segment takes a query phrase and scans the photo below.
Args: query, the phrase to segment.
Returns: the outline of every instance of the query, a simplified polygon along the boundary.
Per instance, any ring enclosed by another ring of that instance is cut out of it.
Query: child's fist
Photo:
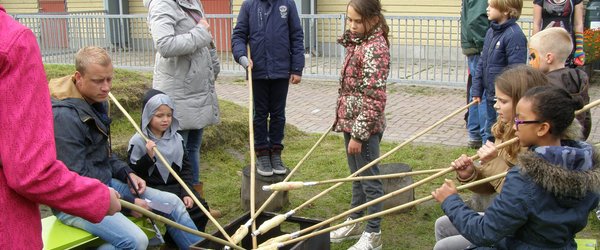
[[[154,154],[153,148],[157,146],[156,145],[154,141],[150,140],[148,140],[146,144],[147,154],[151,157],[149,158],[154,158],[155,152]]]

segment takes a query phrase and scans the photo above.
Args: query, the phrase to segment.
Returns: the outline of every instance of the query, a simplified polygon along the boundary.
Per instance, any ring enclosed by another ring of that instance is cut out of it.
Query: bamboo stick
[[[320,233],[315,234],[316,232],[299,237],[287,242],[281,243],[277,243],[277,237],[267,241],[272,243],[269,245],[263,245],[264,248],[257,248],[260,249],[276,249],[282,246],[300,241],[317,235],[323,233],[331,231],[344,226],[377,217],[384,211],[359,218],[349,223],[342,223],[330,228],[326,231],[321,230]],[[482,184],[498,178],[505,177],[506,173],[500,174],[483,179],[466,184],[457,189],[460,190]],[[385,211],[390,211],[395,212],[411,206],[416,205],[433,198],[433,195],[428,197],[422,198]],[[307,232],[332,221],[332,218],[305,229],[296,232],[291,234],[287,234],[279,237],[284,238],[291,236],[292,238],[296,235],[300,235],[305,232]],[[600,104],[600,99],[586,105],[581,109],[575,112],[576,115],[586,111]],[[515,142],[519,140],[516,137],[498,145],[496,148],[499,149]],[[474,161],[479,158],[476,154],[470,158]],[[600,143],[596,145],[600,147]],[[395,192],[401,191],[399,189]],[[342,217],[338,215],[337,217]]]
[[[168,225],[183,231],[193,234],[224,245],[237,249],[243,250],[243,248],[209,234],[196,230],[194,230],[182,225],[162,216],[156,214],[144,208],[140,207],[136,205],[123,200],[119,200],[122,207],[138,212],[151,219],[162,222]]]
[[[261,188],[265,191],[287,191],[297,189],[304,187],[326,184],[330,183],[359,181],[366,180],[381,179],[398,178],[415,175],[436,173],[444,170],[447,168],[442,168],[440,169],[436,169],[416,171],[412,172],[400,173],[381,175],[368,176],[364,176],[345,178],[333,179],[321,181],[303,182],[281,182],[269,185],[264,186]]]
[[[157,147],[154,147],[153,150],[163,164],[169,171],[172,175],[184,189],[187,193],[193,200],[195,203],[205,214],[214,224],[217,228],[224,236],[228,241],[232,242],[232,240],[228,234],[212,216],[208,210],[202,205],[198,199],[192,192],[187,185],[171,167]],[[135,129],[138,134],[147,142],[149,140],[142,132],[140,128],[134,120],[119,102],[109,91],[109,96],[110,98],[124,115],[128,119]]]
[[[370,206],[383,201],[412,189],[413,189],[447,173],[454,171],[453,166],[439,172],[424,179],[390,193],[351,209],[311,226],[296,232],[297,235],[301,235],[337,220],[343,218],[352,213],[356,211],[362,210]],[[501,149],[518,141],[516,137],[512,139],[502,143],[496,146],[497,149]],[[479,159],[479,156],[476,154],[470,157],[473,161]]]
[[[250,225],[267,206],[274,198],[278,193],[280,191],[274,191],[268,198],[261,206],[253,216],[244,224],[239,227],[236,231],[232,237],[235,243],[240,241],[248,234]],[[292,176],[299,168],[304,162],[313,152],[319,144],[320,144],[333,128],[333,123],[323,134],[313,146],[307,153],[296,165],[285,178],[284,182],[290,179]]]
[[[338,228],[353,224],[364,221],[374,218],[383,216],[410,207],[417,205],[434,198],[433,195],[429,195],[429,196],[389,209],[376,213],[369,215],[347,222],[342,223],[337,225],[322,229],[318,231],[302,236],[295,238],[291,240],[279,243],[274,243],[265,247],[264,249],[275,249],[297,242],[307,239],[311,237],[332,231]],[[460,191],[468,188],[486,183],[496,179],[502,178],[506,176],[507,172],[499,174],[476,181],[457,187],[457,190]],[[272,248],[274,246],[277,248]]]
[[[394,153],[398,150],[439,125],[449,119],[463,111],[467,109],[478,102],[474,101],[463,107],[458,109],[447,116],[438,121],[432,125],[413,136],[404,142],[388,152],[376,159],[359,169],[348,177],[349,178],[357,176],[364,171],[376,164],[383,159],[389,156]],[[330,191],[338,187],[343,184],[343,182],[339,182],[334,185],[318,194],[302,204],[296,208],[286,213],[292,215],[296,211],[301,209],[313,202],[315,200],[321,197],[326,194]],[[272,222],[266,221],[263,223],[270,223]],[[441,174],[445,174],[444,171],[441,172]],[[264,231],[259,233],[265,233]]]
[[[253,64],[248,67],[248,90],[249,94],[248,113],[249,133],[250,155],[250,216],[254,218],[255,212],[255,196],[256,174],[255,151],[254,142],[253,113],[253,109],[254,105],[253,100],[253,87],[252,72]],[[252,62],[251,52],[249,43],[246,46],[247,50],[248,60]],[[252,242],[253,248],[257,248],[257,239],[253,235]],[[256,230],[256,223],[252,221],[252,230]],[[236,242],[236,244],[240,241]]]
[[[600,104],[600,99],[599,99],[592,102],[591,102],[583,107],[582,109],[575,111],[575,115],[578,115],[589,110],[594,107]]]

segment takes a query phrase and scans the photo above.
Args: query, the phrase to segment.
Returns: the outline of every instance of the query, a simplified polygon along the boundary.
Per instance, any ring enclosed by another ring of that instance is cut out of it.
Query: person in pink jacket
[[[94,222],[100,222],[106,214],[111,215],[121,210],[116,192],[97,180],[81,176],[69,170],[62,162],[57,160],[50,97],[40,51],[35,37],[31,30],[18,23],[9,16],[0,4],[0,81],[0,136],[2,142],[0,145],[0,249],[42,249],[41,224],[38,203],[42,203],[69,213],[75,214]]]

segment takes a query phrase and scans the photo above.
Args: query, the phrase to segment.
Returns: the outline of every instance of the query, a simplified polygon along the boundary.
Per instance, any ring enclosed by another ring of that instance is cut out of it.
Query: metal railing
[[[154,65],[155,49],[146,22],[146,14],[128,15],[111,15],[101,12],[92,13],[74,13],[46,15],[38,14],[18,14],[13,17],[31,29],[37,36],[44,62],[54,64],[73,64],[73,54],[81,47],[92,45],[103,47],[109,51],[116,67],[147,70],[151,70]],[[466,59],[460,47],[460,21],[458,17],[392,16],[386,16],[390,29],[389,38],[391,43],[390,50],[392,58],[389,82],[456,87],[464,86],[467,74]],[[338,77],[344,54],[343,48],[335,42],[344,30],[345,16],[341,14],[319,14],[315,15],[300,15],[305,34],[306,64],[303,75],[309,77],[329,78],[334,79]],[[207,15],[221,62],[222,72],[243,74],[244,70],[233,60],[231,53],[231,35],[236,19],[236,15],[228,14]],[[520,24],[527,35],[531,32],[531,19],[520,20]]]

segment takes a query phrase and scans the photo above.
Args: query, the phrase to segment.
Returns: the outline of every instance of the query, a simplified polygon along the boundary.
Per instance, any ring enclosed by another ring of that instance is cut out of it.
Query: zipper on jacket
[[[110,138],[110,137],[107,132],[106,132],[99,127],[95,120],[91,117],[88,117],[82,121],[85,123],[86,123],[90,120],[94,120],[93,121],[97,129],[104,135],[108,138]],[[108,139],[109,143],[107,153],[108,151],[108,155],[110,158],[111,150],[111,144],[110,139]]]

